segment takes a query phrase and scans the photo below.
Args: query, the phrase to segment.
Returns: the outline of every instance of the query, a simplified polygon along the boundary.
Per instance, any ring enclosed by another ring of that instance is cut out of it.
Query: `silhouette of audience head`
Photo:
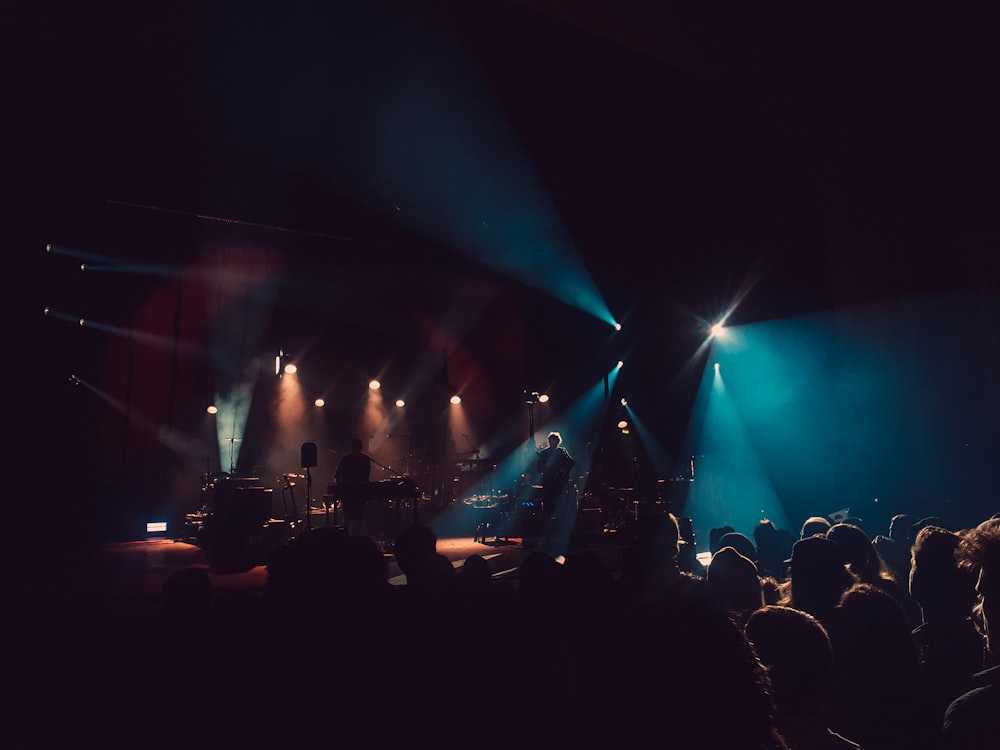
[[[394,546],[394,553],[399,570],[406,576],[407,588],[420,588],[436,586],[451,580],[454,575],[454,569],[447,557],[437,552],[437,536],[431,527],[421,524],[413,524],[403,529],[396,538]]]
[[[698,585],[683,594],[642,606],[627,623],[628,635],[624,648],[629,666],[627,675],[615,682],[613,700],[621,703],[616,710],[630,717],[623,732],[634,732],[590,747],[646,747],[655,735],[664,746],[710,750],[734,748],[761,750],[786,747],[774,728],[774,706],[767,675],[742,630],[714,598],[703,596]]]
[[[831,526],[831,522],[826,518],[822,516],[811,516],[804,521],[800,530],[799,539],[805,539],[817,535],[824,536]]]
[[[951,530],[947,523],[939,517],[935,516],[928,516],[919,519],[908,528],[907,535],[907,544],[910,549],[915,542],[917,534],[924,528],[930,526],[935,526]]]
[[[756,566],[753,561],[731,546],[724,546],[712,558],[707,571],[707,579],[713,591],[736,620],[741,623],[753,612],[764,604],[761,583]]]
[[[844,557],[850,571],[863,581],[872,582],[881,577],[890,577],[890,570],[881,559],[871,541],[863,530],[855,525],[842,522],[831,526],[826,533],[826,537],[836,543]]]
[[[919,519],[916,515],[901,513],[895,515],[891,518],[888,530],[888,537],[896,542],[909,547],[911,540],[909,533],[911,528]]]
[[[975,589],[978,596],[976,611],[985,637],[987,657],[991,666],[1000,660],[1000,519],[990,518],[965,533],[957,549],[957,558],[963,568],[971,571],[975,579]]]
[[[531,605],[551,606],[561,601],[565,592],[563,566],[548,553],[540,549],[534,549],[526,555],[520,566],[518,574],[518,593],[521,599]]]
[[[906,613],[896,600],[883,589],[868,583],[857,583],[849,588],[825,624],[829,633],[834,653],[834,689],[837,703],[842,710],[843,733],[864,747],[938,748],[942,717],[937,712],[931,688],[922,667]]]
[[[811,536],[799,540],[793,547],[789,573],[790,606],[807,612],[825,624],[844,592],[854,584],[856,579],[847,569],[845,558],[836,543],[823,536]]]
[[[338,527],[319,527],[300,534],[284,547],[277,550],[269,557],[267,568],[267,592],[272,602],[325,606],[341,600],[345,597],[364,597],[380,593],[388,589],[388,564],[375,542],[369,536],[350,536]]]
[[[920,606],[924,621],[964,619],[969,616],[976,602],[975,584],[967,569],[960,566],[956,554],[962,539],[959,534],[934,526],[926,526],[918,533],[912,549],[912,560],[909,582],[910,592]]]
[[[727,546],[734,548],[738,553],[756,563],[757,557],[757,550],[754,544],[748,537],[741,533],[737,532],[728,532],[719,538],[719,550]]]
[[[490,585],[492,582],[492,572],[489,563],[482,555],[476,554],[472,554],[466,558],[460,571],[460,574],[464,582],[469,586],[474,588],[478,588]]]
[[[761,576],[771,576],[777,579],[785,579],[787,572],[787,565],[786,560],[790,557],[795,538],[788,530],[778,528],[772,520],[762,518],[754,529],[752,534],[757,553],[756,563]]]
[[[725,534],[734,532],[736,530],[731,526],[726,525],[710,529],[709,536],[709,552],[714,555],[721,547],[721,539]]]
[[[795,714],[808,714],[820,709],[830,687],[833,653],[828,633],[822,624],[810,614],[794,608],[778,605],[768,605],[752,613],[746,623],[745,632],[768,672],[778,710]]]

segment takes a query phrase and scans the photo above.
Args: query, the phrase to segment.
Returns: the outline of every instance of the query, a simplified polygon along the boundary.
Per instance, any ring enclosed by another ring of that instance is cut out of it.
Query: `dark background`
[[[156,300],[180,293],[164,279],[111,274],[82,281],[77,262],[44,254],[46,243],[179,266],[198,264],[207,248],[236,243],[275,260],[289,280],[264,333],[265,348],[313,352],[314,366],[361,378],[392,356],[402,369],[428,351],[427,329],[453,311],[448,301],[471,289],[483,300],[456,346],[447,377],[489,383],[479,429],[490,434],[522,408],[522,388],[562,384],[569,393],[607,343],[607,332],[583,315],[393,217],[392,206],[358,189],[350,149],[365,131],[360,115],[384,101],[372,80],[393,80],[446,32],[494,100],[613,312],[627,324],[618,348],[635,359],[620,385],[672,453],[681,451],[701,368],[689,366],[704,334],[696,322],[715,318],[748,289],[730,322],[745,323],[872,304],[889,304],[944,292],[964,295],[993,322],[1000,271],[997,258],[997,56],[994,12],[917,3],[902,9],[886,3],[726,3],[695,7],[650,2],[286,3],[273,9],[257,3],[15,4],[4,12],[9,37],[5,153],[14,340],[10,346],[14,386],[45,400],[12,399],[24,456],[14,463],[46,497],[87,517],[114,486],[133,487],[120,473],[138,469],[142,483],[162,456],[131,453],[106,406],[68,386],[69,372],[140,397],[143,386],[122,375],[114,342],[41,315],[46,304],[131,328],[155,321]],[[167,419],[182,430],[199,414],[210,384],[186,372],[147,396],[171,404]],[[962,367],[993,361],[998,335],[990,324]],[[996,407],[989,372],[977,397],[985,410]],[[976,489],[984,509],[992,503],[993,487],[984,480]],[[444,67],[427,78],[450,81],[454,72]],[[336,273],[358,283],[324,285]]]

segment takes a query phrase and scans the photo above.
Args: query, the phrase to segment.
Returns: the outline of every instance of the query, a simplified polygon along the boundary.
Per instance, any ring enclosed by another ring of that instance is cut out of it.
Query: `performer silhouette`
[[[557,515],[559,500],[566,486],[570,471],[576,462],[565,448],[561,446],[562,438],[560,433],[553,431],[548,434],[548,448],[541,451],[538,455],[536,466],[537,471],[540,476],[541,489],[537,496],[542,517],[547,518]]]

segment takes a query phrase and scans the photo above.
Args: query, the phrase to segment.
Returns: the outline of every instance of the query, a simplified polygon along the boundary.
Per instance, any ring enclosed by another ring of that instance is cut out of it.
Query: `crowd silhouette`
[[[433,528],[419,524],[400,530],[392,550],[406,584],[390,584],[385,556],[372,539],[334,527],[310,529],[270,555],[264,592],[213,591],[205,568],[186,568],[170,576],[156,605],[108,616],[90,647],[101,668],[91,687],[103,700],[82,714],[78,731],[87,746],[302,747],[430,747],[456,739],[480,747],[559,748],[661,747],[706,750],[839,748],[949,750],[995,747],[998,700],[997,630],[1000,625],[1000,515],[960,530],[941,521],[896,515],[884,535],[869,533],[857,518],[837,523],[813,516],[794,534],[765,519],[745,534],[728,527],[711,530],[711,561],[697,562],[684,522],[663,511],[638,516],[614,566],[588,548],[558,560],[539,548],[526,555],[515,580],[495,580],[488,560],[476,554],[455,565],[439,552]]]

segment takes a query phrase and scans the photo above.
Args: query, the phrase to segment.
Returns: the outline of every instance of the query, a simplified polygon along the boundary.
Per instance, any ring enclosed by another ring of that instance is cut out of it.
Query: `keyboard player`
[[[364,453],[362,441],[355,437],[350,444],[351,451],[344,455],[339,462],[334,477],[344,512],[344,523],[348,533],[353,536],[366,534],[365,515],[366,499],[363,492],[370,480],[372,461],[371,457]]]

